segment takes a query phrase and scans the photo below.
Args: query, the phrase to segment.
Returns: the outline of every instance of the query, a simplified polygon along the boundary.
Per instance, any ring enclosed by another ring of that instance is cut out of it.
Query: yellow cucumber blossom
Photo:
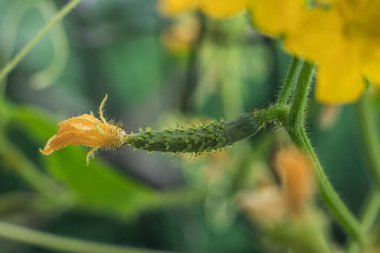
[[[303,7],[300,0],[267,0],[263,1],[259,0],[248,0],[248,8],[252,15],[252,20],[256,27],[262,32],[270,36],[280,36],[285,32],[290,30],[294,28],[300,18],[301,12],[303,11]]]
[[[380,1],[370,0],[349,0],[319,1],[312,6],[305,6],[302,0],[271,0],[265,1],[249,0],[253,18],[259,29],[273,36],[283,35],[286,49],[291,52],[317,64],[318,68],[317,77],[316,98],[323,103],[345,103],[357,101],[365,86],[365,78],[376,84],[380,84],[380,31],[378,27],[380,23]]]
[[[70,118],[59,123],[57,134],[50,138],[43,149],[40,150],[41,154],[48,155],[58,150],[70,145],[83,145],[91,148],[87,155],[87,165],[92,154],[93,155],[96,150],[104,148],[105,149],[115,149],[123,145],[126,134],[124,130],[118,126],[108,122],[106,120],[103,113],[103,108],[107,99],[107,94],[99,106],[99,113],[100,119],[96,118],[93,114],[84,114],[80,116]]]

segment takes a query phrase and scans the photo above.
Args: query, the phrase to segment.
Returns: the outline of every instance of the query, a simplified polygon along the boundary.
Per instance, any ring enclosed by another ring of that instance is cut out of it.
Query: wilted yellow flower
[[[286,201],[285,200],[280,189],[274,185],[270,186],[264,187],[255,192],[247,192],[240,195],[239,203],[241,208],[255,221],[264,226],[269,226],[280,222],[286,219],[288,213]]]
[[[171,16],[180,14],[184,12],[192,10],[197,7],[199,8],[208,15],[212,17],[219,18],[227,18],[240,13],[246,9],[247,0],[222,0],[224,1],[216,0],[159,0],[159,7],[160,13],[166,16]]]
[[[257,221],[265,225],[269,225],[283,221],[291,217],[297,217],[303,215],[311,203],[314,191],[314,183],[312,165],[306,156],[300,151],[293,147],[289,147],[280,150],[277,152],[274,165],[281,181],[281,187],[275,184],[267,185],[252,193],[243,194],[240,199],[241,207],[245,210]]]
[[[377,27],[380,23],[380,1],[360,0],[327,0],[322,3],[326,6],[317,5],[313,7],[303,6],[304,1],[298,0],[274,0],[262,1],[250,0],[254,19],[260,29],[273,35],[283,34],[285,38],[285,47],[291,52],[318,64],[316,96],[319,101],[327,103],[339,103],[352,102],[358,99],[365,87],[364,77],[376,84],[380,84],[380,31]],[[267,7],[276,5],[275,12]],[[282,19],[275,22],[278,17]]]
[[[307,206],[312,198],[314,191],[314,181],[311,163],[305,154],[293,147],[282,149],[277,153],[275,166],[280,177],[282,186],[282,193],[290,213],[295,214],[302,212],[305,206]]]
[[[104,117],[103,110],[107,98],[107,94],[99,106],[99,113],[100,119],[96,118],[93,114],[85,114],[65,120],[59,123],[57,134],[50,138],[44,148],[39,151],[43,154],[46,155],[70,145],[83,145],[91,148],[87,155],[87,165],[90,157],[97,150],[102,148],[107,149],[114,149],[123,145],[126,134],[124,130],[118,126],[107,122]]]

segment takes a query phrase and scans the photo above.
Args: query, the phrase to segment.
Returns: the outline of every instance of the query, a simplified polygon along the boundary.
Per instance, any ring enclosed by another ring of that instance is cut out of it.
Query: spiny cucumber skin
[[[193,127],[173,129],[169,129],[161,131],[153,131],[149,128],[141,131],[135,134],[130,134],[125,138],[125,143],[138,149],[141,149],[149,151],[156,151],[178,153],[200,153],[223,149],[224,147],[229,146],[238,141],[253,135],[259,130],[259,126],[256,120],[251,113],[247,113],[229,121],[216,121],[197,127]]]

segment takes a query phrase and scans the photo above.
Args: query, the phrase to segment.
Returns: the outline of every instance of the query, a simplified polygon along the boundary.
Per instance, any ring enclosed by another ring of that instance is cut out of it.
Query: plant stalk
[[[305,131],[305,113],[307,101],[307,96],[311,86],[314,69],[312,64],[304,63],[301,69],[295,90],[286,127],[289,135],[295,144],[308,155],[314,166],[319,191],[325,203],[345,232],[360,244],[364,244],[365,240],[364,234],[360,227],[359,223],[338,195],[329,181]]]
[[[300,66],[302,66],[303,61],[297,57],[293,56],[290,63],[288,71],[286,75],[286,77],[281,87],[278,97],[278,103],[281,104],[286,104],[291,93],[293,87],[298,75],[300,68]]]
[[[15,56],[11,61],[7,63],[5,67],[0,71],[0,84],[4,78],[12,71],[25,56],[35,47],[52,28],[58,23],[73,9],[79,4],[81,0],[71,0],[44,26],[41,29]]]
[[[380,157],[377,155],[380,150],[379,137],[376,125],[376,119],[373,105],[368,91],[362,98],[357,107],[357,113],[360,131],[361,139],[369,165],[368,168],[371,175],[373,186],[372,192],[363,209],[361,217],[361,226],[367,234],[373,226],[380,211]],[[351,241],[348,247],[348,253],[356,253],[360,251],[359,245],[355,242]]]

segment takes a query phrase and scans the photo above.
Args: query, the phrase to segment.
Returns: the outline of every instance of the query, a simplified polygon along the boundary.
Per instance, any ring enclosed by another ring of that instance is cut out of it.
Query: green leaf
[[[51,174],[58,180],[66,184],[70,189],[76,193],[80,201],[83,205],[100,211],[113,212],[125,216],[133,215],[139,211],[146,203],[150,203],[155,197],[155,193],[149,188],[137,182],[130,178],[115,171],[116,169],[97,160],[92,160],[89,166],[85,166],[85,158],[86,154],[80,147],[69,147],[45,158],[46,166]]]

